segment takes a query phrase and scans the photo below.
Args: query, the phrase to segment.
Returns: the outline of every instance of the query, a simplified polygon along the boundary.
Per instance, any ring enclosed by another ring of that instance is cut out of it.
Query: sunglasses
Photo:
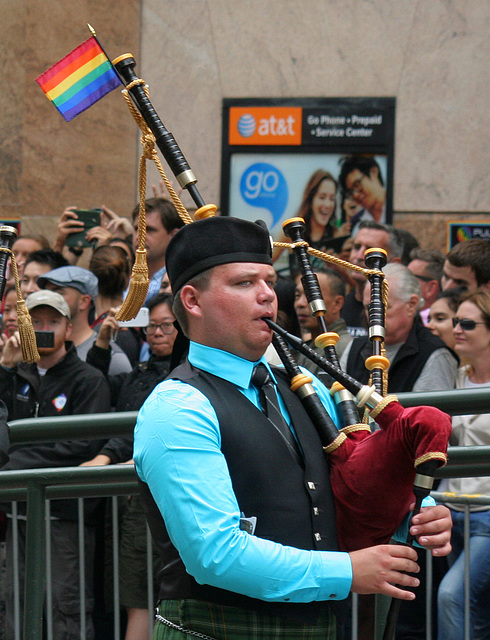
[[[434,280],[435,279],[431,277],[414,274],[413,274],[416,278],[424,282],[430,282]]]
[[[477,324],[487,324],[484,322],[477,322],[473,320],[465,318],[461,319],[457,317],[452,318],[452,322],[454,329],[459,324],[462,330],[467,331],[471,331],[475,329]]]

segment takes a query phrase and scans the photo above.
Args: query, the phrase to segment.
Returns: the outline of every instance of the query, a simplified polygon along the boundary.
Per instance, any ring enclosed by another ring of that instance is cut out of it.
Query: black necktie
[[[285,440],[290,450],[297,459],[300,457],[298,446],[289,426],[283,416],[280,409],[277,395],[274,384],[264,364],[260,363],[254,369],[252,376],[252,383],[258,388],[261,405],[263,411],[273,425]]]

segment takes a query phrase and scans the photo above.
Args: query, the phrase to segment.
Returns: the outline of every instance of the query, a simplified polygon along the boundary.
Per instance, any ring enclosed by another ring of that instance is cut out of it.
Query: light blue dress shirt
[[[352,580],[352,568],[349,555],[343,552],[309,551],[285,546],[247,533],[240,529],[240,513],[225,459],[220,449],[221,438],[217,416],[208,399],[197,389],[181,381],[169,380],[158,384],[139,412],[134,439],[134,460],[139,477],[147,484],[165,520],[169,535],[188,572],[196,581],[267,601],[308,602],[347,598]],[[230,353],[190,342],[189,360],[194,366],[230,381],[258,407],[258,393],[250,382],[255,362],[244,360]],[[331,416],[338,425],[335,405],[323,384],[315,379],[314,386]],[[287,412],[282,402],[282,410],[287,418]]]

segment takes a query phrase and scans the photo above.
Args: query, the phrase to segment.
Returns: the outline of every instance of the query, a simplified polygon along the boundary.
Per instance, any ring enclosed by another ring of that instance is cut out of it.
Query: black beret
[[[204,219],[186,225],[177,231],[169,243],[166,253],[166,266],[173,293],[176,294],[182,286],[195,276],[212,267],[228,263],[243,262],[259,263],[272,265],[272,247],[269,233],[264,225],[236,218],[225,216],[218,216]]]

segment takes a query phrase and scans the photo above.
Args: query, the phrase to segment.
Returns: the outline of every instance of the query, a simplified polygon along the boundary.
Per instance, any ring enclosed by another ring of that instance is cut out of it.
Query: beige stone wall
[[[342,97],[395,96],[397,100],[395,157],[394,210],[400,213],[394,220],[419,236],[424,228],[422,241],[444,248],[446,220],[466,211],[477,218],[490,211],[488,132],[489,101],[488,46],[489,4],[486,0],[431,0],[394,2],[390,0],[274,0],[264,1],[246,0],[173,1],[145,0],[142,15],[143,36],[141,72],[151,87],[152,100],[168,129],[173,132],[197,177],[205,201],[219,203],[221,128],[221,103],[223,97],[268,97],[315,96]]]
[[[35,78],[90,36],[87,21],[94,27],[109,55],[114,57],[130,49],[139,54],[140,24],[140,0],[127,0],[118,4],[88,0],[69,2],[58,0],[18,0],[14,3],[1,0],[0,43],[4,75],[0,95],[0,218],[22,219],[22,233],[43,233],[53,238],[56,220],[66,206],[92,207],[104,204],[120,212],[129,212],[135,204],[135,175],[137,163],[137,141],[134,126],[121,95],[117,90],[67,124],[35,82]]]
[[[3,18],[0,30],[6,80],[0,99],[0,216],[22,215],[25,232],[46,227],[69,204],[92,206],[104,203],[124,214],[132,208],[136,197],[137,131],[116,91],[67,125],[34,84],[34,78],[87,37],[85,22],[91,22],[112,58],[128,50],[136,54],[138,73],[150,84],[151,100],[168,130],[172,131],[196,175],[203,199],[219,204],[221,129],[221,106],[223,97],[350,96],[393,96],[397,98],[394,195],[395,221],[420,236],[423,243],[444,247],[447,218],[483,218],[490,209],[488,175],[489,56],[488,33],[490,6],[487,0],[278,0],[128,0],[117,4],[87,0],[74,2],[17,0],[14,15],[11,2],[0,0]],[[150,184],[158,178],[155,171],[150,172]]]

